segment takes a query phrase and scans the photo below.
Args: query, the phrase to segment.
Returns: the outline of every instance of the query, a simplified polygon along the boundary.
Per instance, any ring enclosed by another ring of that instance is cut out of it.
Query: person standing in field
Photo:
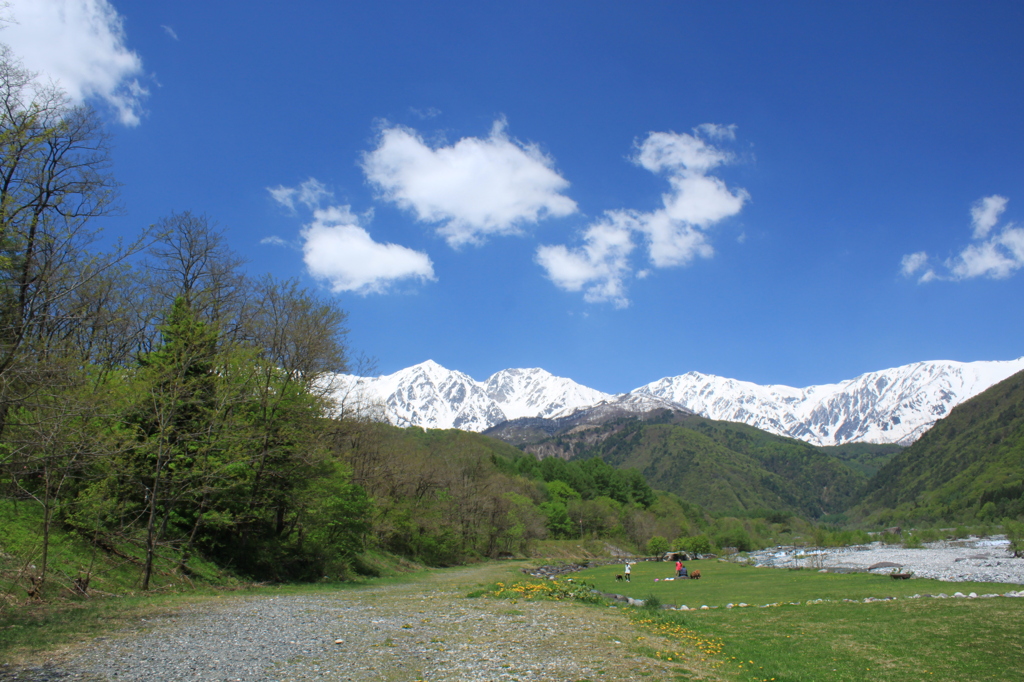
[[[624,573],[624,577],[627,582],[631,582],[631,563],[627,561],[625,564]]]
[[[676,576],[679,577],[682,575],[682,565],[683,567],[681,560],[677,560],[676,563]]]

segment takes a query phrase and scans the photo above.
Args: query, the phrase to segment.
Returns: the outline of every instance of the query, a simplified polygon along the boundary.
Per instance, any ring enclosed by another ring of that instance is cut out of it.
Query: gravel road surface
[[[0,673],[0,679],[45,682],[60,680],[172,681],[185,680],[373,681],[592,680],[674,679],[680,672],[673,664],[640,655],[633,650],[642,633],[645,645],[658,646],[658,638],[634,630],[618,609],[557,602],[522,602],[464,597],[474,584],[494,579],[492,566],[441,572],[411,583],[290,596],[223,598],[147,625],[148,631],[96,641],[76,655],[54,665]]]

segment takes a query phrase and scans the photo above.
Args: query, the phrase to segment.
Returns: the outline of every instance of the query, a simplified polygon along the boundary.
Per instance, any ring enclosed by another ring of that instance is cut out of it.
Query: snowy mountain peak
[[[349,378],[340,382],[347,386],[358,383],[362,391],[384,403],[389,420],[397,426],[419,426],[425,428],[455,428],[471,431],[482,431],[501,422],[525,416],[545,416],[597,402],[612,396],[580,385],[566,378],[557,377],[542,369],[508,369],[495,373],[484,382],[478,382],[462,372],[446,369],[431,359],[390,375],[374,378]]]
[[[1017,360],[967,363],[951,361],[922,362],[865,374],[839,383],[798,388],[782,385],[767,386],[696,372],[661,379],[617,397],[591,389],[538,368],[501,370],[480,383],[464,373],[450,370],[431,360],[379,378],[339,377],[344,386],[358,385],[363,394],[384,404],[389,420],[396,425],[483,431],[502,422],[525,417],[561,418],[592,407],[599,412],[642,412],[660,407],[687,410],[711,419],[742,422],[776,434],[800,439],[816,445],[836,445],[849,442],[910,444],[957,405],[1024,368],[1024,357]]]
[[[647,393],[682,404],[700,415],[713,419],[742,422],[773,433],[801,439],[816,445],[836,445],[848,442],[897,443],[906,445],[914,441],[952,408],[998,382],[1024,369],[1024,358],[1009,361],[963,363],[952,361],[921,362],[862,375],[840,383],[812,386],[801,389],[780,385],[765,386],[692,372],[681,376],[665,378],[637,389],[633,393]]]
[[[610,395],[580,385],[569,379],[555,376],[541,368],[503,370],[492,375],[485,384],[485,389],[489,397],[501,406],[508,419],[514,419],[522,417],[547,417],[585,405],[589,405],[611,397]]]

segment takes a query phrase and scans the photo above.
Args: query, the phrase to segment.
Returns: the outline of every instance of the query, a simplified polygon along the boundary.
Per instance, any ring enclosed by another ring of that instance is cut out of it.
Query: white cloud
[[[919,278],[919,282],[926,282],[936,278],[935,272],[927,266],[929,258],[926,252],[922,251],[911,254],[908,254],[903,257],[901,263],[901,271],[904,277],[909,277],[920,271],[924,270]]]
[[[1001,234],[998,241],[1007,251],[1019,268],[1024,263],[1024,229],[1011,226],[1007,226]]]
[[[968,246],[958,255],[947,262],[954,279],[961,280],[984,276],[992,278],[1005,278],[1021,267],[1021,263],[1004,252],[997,241],[994,240]]]
[[[730,160],[730,154],[711,145],[697,136],[708,124],[695,128],[695,135],[658,132],[649,133],[647,138],[637,146],[637,150],[633,158],[634,162],[655,173],[665,170],[686,170],[692,173],[703,173]]]
[[[180,40],[175,30],[171,26],[167,25],[161,25],[161,28],[163,28],[166,34],[174,40],[176,41]]]
[[[706,137],[714,139],[735,140],[735,131],[737,126],[734,124],[724,126],[719,124],[705,123],[696,127],[695,131]]]
[[[584,245],[576,249],[569,249],[564,245],[544,246],[539,247],[536,254],[536,260],[546,271],[548,277],[559,287],[568,291],[585,291],[584,297],[587,302],[599,302],[610,301],[617,307],[626,307],[629,303],[625,293],[624,279],[630,272],[628,257],[634,246],[631,237],[633,219],[623,212],[608,212],[602,220],[590,226],[583,235]]]
[[[996,224],[999,218],[1005,209],[1008,198],[997,195],[979,199],[971,208],[972,223],[975,239],[982,239],[987,237],[990,231]]]
[[[121,123],[130,126],[138,126],[143,111],[142,102],[149,94],[138,79],[143,72],[142,59],[126,47],[123,19],[107,0],[13,0],[7,12],[9,21],[0,33],[0,41],[7,43],[26,68],[59,85],[76,104],[94,98],[104,101],[115,110]]]
[[[424,109],[420,109],[415,107],[410,107],[410,111],[413,115],[422,120],[427,120],[435,118],[441,114],[441,110],[434,107],[428,107]]]
[[[432,262],[426,254],[397,244],[376,242],[362,225],[360,217],[354,214],[349,205],[321,205],[323,201],[331,199],[333,195],[318,181],[311,178],[296,188],[279,187],[267,189],[272,197],[282,205],[293,210],[297,201],[312,211],[312,221],[303,227],[301,233],[304,260],[310,275],[327,282],[333,292],[351,291],[359,294],[384,293],[396,282],[412,279],[422,281],[435,280]],[[277,243],[278,238],[267,238],[263,243]]]
[[[901,272],[906,277],[910,277],[920,270],[924,270],[917,282],[924,283],[936,280],[946,280],[959,281],[981,277],[1000,279],[1009,277],[1024,266],[1024,228],[1020,228],[1011,223],[1003,226],[1001,230],[992,233],[1008,202],[1007,198],[998,195],[994,195],[978,200],[971,208],[973,242],[944,262],[946,273],[940,274],[930,267],[926,268],[928,258],[924,251],[906,255],[901,260]]]
[[[585,297],[589,301],[610,300],[621,306],[628,304],[623,283],[632,270],[627,259],[630,250],[602,251],[604,230],[611,226],[627,234],[638,233],[645,237],[649,262],[653,267],[661,268],[686,265],[696,258],[710,258],[715,254],[706,231],[719,222],[740,212],[750,196],[744,189],[730,190],[723,180],[708,174],[716,168],[733,161],[732,154],[710,143],[708,139],[735,140],[735,126],[704,124],[694,129],[693,135],[668,132],[651,132],[642,143],[638,143],[632,160],[650,172],[667,174],[670,191],[662,195],[662,207],[650,212],[631,210],[610,211],[583,234],[584,246],[574,251],[562,246],[545,246],[538,249],[537,259],[557,286],[572,291],[582,290],[583,286],[578,280],[559,272],[588,275],[586,282],[593,282]],[[644,269],[637,277],[646,278],[651,271]]]
[[[346,206],[314,210],[314,220],[301,232],[305,242],[303,248],[304,260],[310,273],[315,277],[328,281],[333,292],[350,291],[362,294],[383,293],[396,281],[408,279],[435,280],[432,263],[426,254],[396,244],[375,242],[366,230],[357,224],[354,216]]]
[[[323,200],[331,198],[331,192],[319,181],[314,178],[309,178],[297,187],[292,188],[281,186],[267,189],[273,199],[290,210],[295,211],[295,202],[297,201],[312,210],[320,206]]]
[[[414,213],[419,221],[442,224],[437,230],[453,247],[482,243],[490,235],[520,234],[523,226],[549,216],[567,216],[577,211],[576,202],[561,194],[570,184],[553,169],[553,161],[536,146],[508,138],[505,120],[497,120],[487,138],[466,137],[449,146],[430,147],[414,129],[398,126],[386,128],[381,132],[377,148],[364,154],[362,166],[367,178],[376,188],[382,198]]]
[[[647,234],[650,260],[655,267],[685,266],[696,257],[710,258],[714,252],[704,230],[725,219],[739,213],[750,195],[742,188],[732,192],[721,179],[707,174],[715,168],[732,161],[733,155],[710,144],[702,135],[722,139],[734,139],[734,127],[705,124],[694,129],[694,135],[671,133],[652,133],[639,145],[633,159],[635,163],[655,173],[667,172],[671,191],[662,196],[663,208],[649,213],[636,213],[639,229]]]
[[[655,267],[662,268],[688,265],[695,257],[710,258],[714,255],[714,249],[708,242],[705,234],[691,224],[673,220],[665,210],[647,214],[640,214],[638,222],[639,228],[648,236],[648,247],[650,263]]]
[[[909,277],[926,265],[928,260],[928,256],[926,252],[922,251],[911,254],[904,255],[901,261],[901,270],[904,276]]]

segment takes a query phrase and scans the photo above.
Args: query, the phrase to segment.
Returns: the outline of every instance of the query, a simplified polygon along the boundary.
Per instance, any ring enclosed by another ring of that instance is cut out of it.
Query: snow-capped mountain
[[[632,393],[647,393],[679,403],[707,418],[745,423],[775,434],[797,438],[816,445],[835,445],[850,442],[893,443],[909,445],[954,407],[1002,380],[1024,369],[1024,358],[1010,361],[961,363],[952,361],[922,362],[870,373],[836,384],[813,386],[801,389],[778,385],[764,386],[694,372],[657,381],[637,389]]]
[[[1009,361],[963,363],[952,361],[923,362],[870,373],[840,383],[799,388],[777,385],[766,386],[695,372],[663,379],[614,397],[539,369],[509,369],[498,372],[482,382],[429,361],[380,378],[340,377],[349,393],[357,385],[364,396],[383,404],[389,420],[396,425],[483,431],[502,422],[525,417],[562,418],[580,410],[610,410],[644,412],[660,407],[686,410],[712,419],[742,422],[779,435],[794,437],[816,445],[835,445],[850,442],[910,444],[957,405],[1024,368],[1024,357]]]
[[[345,387],[348,391],[356,381],[366,398],[375,398],[385,404],[388,419],[397,426],[419,426],[425,428],[455,428],[470,431],[482,431],[501,422],[522,417],[551,417],[608,399],[612,396],[551,374],[541,369],[508,369],[496,373],[483,382],[476,381],[464,373],[447,369],[432,361],[428,361],[380,378],[351,378]]]

